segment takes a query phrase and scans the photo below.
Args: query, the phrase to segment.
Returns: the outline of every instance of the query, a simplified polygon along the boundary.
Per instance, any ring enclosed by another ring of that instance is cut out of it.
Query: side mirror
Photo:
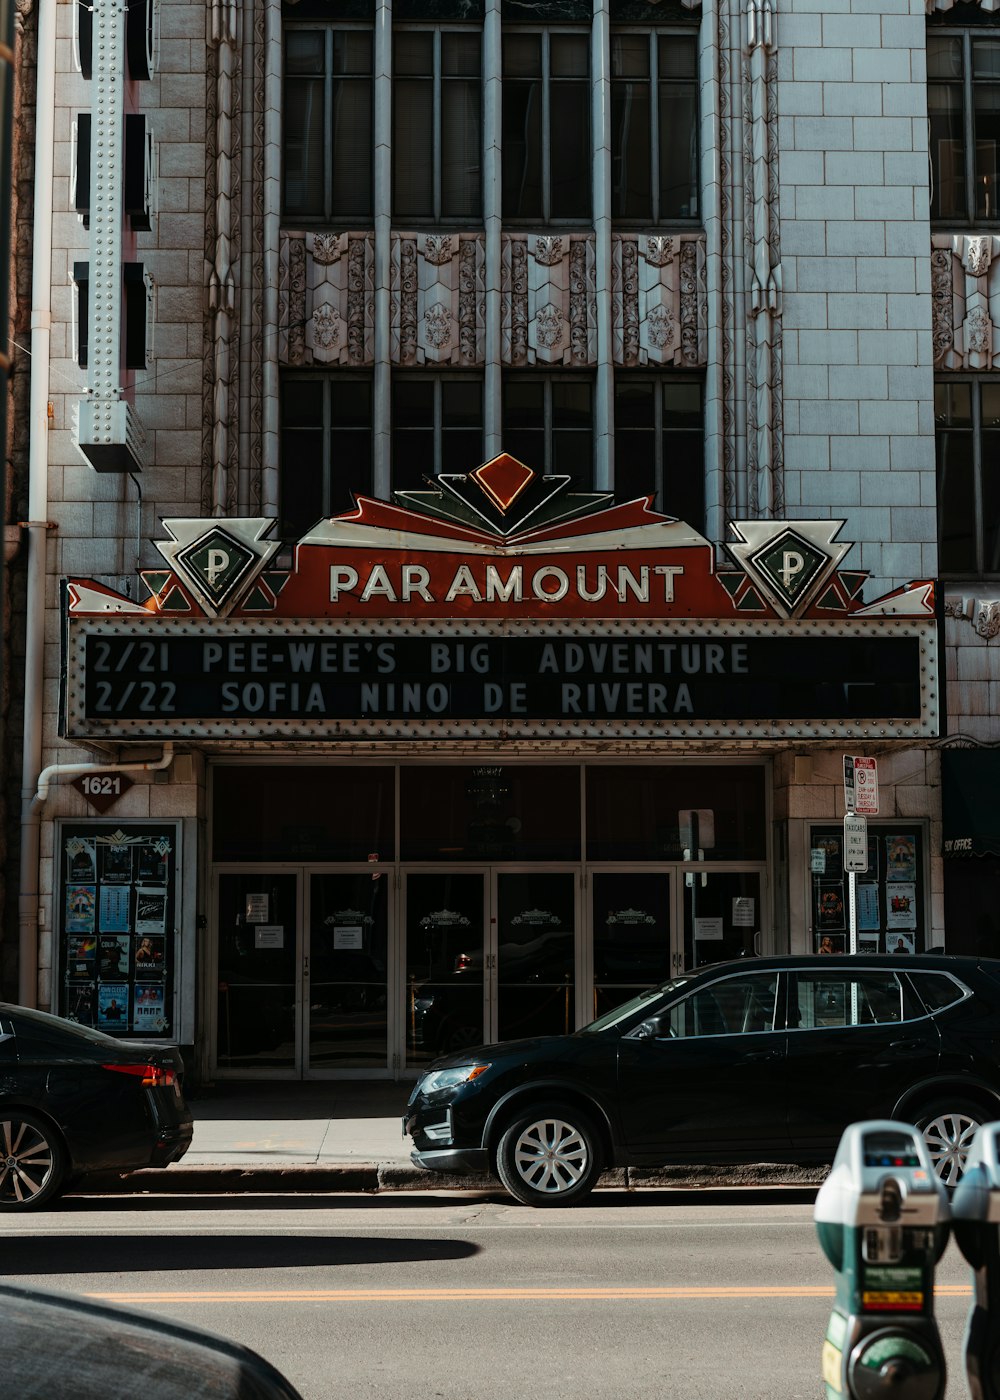
[[[635,1037],[641,1039],[664,1038],[670,1035],[669,1012],[665,1015],[657,1015],[644,1020],[636,1029],[634,1033]]]

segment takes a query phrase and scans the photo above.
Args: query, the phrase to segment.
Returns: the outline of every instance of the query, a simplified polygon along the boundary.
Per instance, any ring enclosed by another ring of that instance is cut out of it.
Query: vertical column
[[[232,260],[232,156],[234,69],[237,38],[237,9],[235,0],[212,0],[209,15],[209,42],[217,51],[216,166],[216,230],[214,260],[209,272],[208,302],[212,323],[214,385],[212,415],[212,515],[226,515],[230,489],[228,469],[230,442],[230,340],[235,309],[235,281]]]
[[[392,21],[391,0],[377,0],[375,15],[374,57],[374,349],[373,438],[373,486],[376,497],[388,499],[391,485],[390,292],[391,228],[391,119]]]
[[[609,0],[594,0],[591,51],[593,179],[592,195],[595,236],[595,292],[597,327],[597,375],[594,409],[594,484],[597,489],[608,489],[613,482],[614,389],[611,302],[611,128],[610,92],[610,17]]]
[[[502,99],[502,40],[500,0],[486,0],[482,49],[483,81],[483,208],[485,231],[485,323],[484,444],[485,461],[502,452],[501,303],[502,160],[501,145]]]
[[[264,179],[263,183],[264,233],[263,261],[264,269],[262,331],[266,349],[263,361],[262,450],[262,515],[277,517],[279,490],[279,381],[277,351],[278,337],[279,261],[281,195],[281,84],[282,38],[280,0],[266,0],[265,50]]]
[[[718,0],[704,0],[699,59],[700,119],[699,146],[704,225],[706,236],[706,296],[708,307],[707,340],[708,344],[705,401],[705,493],[707,538],[718,541],[726,537],[725,487],[724,336],[722,312],[724,273],[723,269],[722,180],[720,136],[719,25]]]

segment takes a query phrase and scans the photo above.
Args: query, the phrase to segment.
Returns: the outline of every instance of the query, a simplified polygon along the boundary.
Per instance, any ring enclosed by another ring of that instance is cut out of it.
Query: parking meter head
[[[952,1211],[956,1241],[965,1258],[974,1269],[982,1267],[985,1260],[987,1236],[985,1226],[1000,1226],[1000,1122],[992,1122],[979,1126],[970,1149],[965,1173],[955,1189],[952,1200]]]

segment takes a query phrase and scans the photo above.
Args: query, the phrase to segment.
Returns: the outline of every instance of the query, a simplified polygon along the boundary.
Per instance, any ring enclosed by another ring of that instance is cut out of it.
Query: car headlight
[[[420,1091],[424,1093],[436,1092],[445,1089],[457,1087],[465,1083],[471,1082],[483,1074],[490,1067],[489,1063],[477,1063],[432,1071],[425,1075],[420,1083]]]

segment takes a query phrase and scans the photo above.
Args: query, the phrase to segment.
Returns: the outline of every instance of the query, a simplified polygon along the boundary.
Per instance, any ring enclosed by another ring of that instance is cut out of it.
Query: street
[[[818,1359],[832,1299],[832,1274],[816,1242],[810,1191],[778,1189],[749,1191],[600,1192],[576,1210],[529,1210],[496,1195],[397,1193],[377,1196],[69,1197],[55,1209],[0,1222],[3,1275],[8,1282],[89,1295],[207,1328],[254,1348],[284,1372],[308,1400],[510,1400],[662,1400],[665,1396],[696,1400],[799,1400],[822,1395]],[[960,1350],[970,1295],[968,1268],[951,1242],[938,1271],[938,1312],[954,1394],[966,1390]]]

